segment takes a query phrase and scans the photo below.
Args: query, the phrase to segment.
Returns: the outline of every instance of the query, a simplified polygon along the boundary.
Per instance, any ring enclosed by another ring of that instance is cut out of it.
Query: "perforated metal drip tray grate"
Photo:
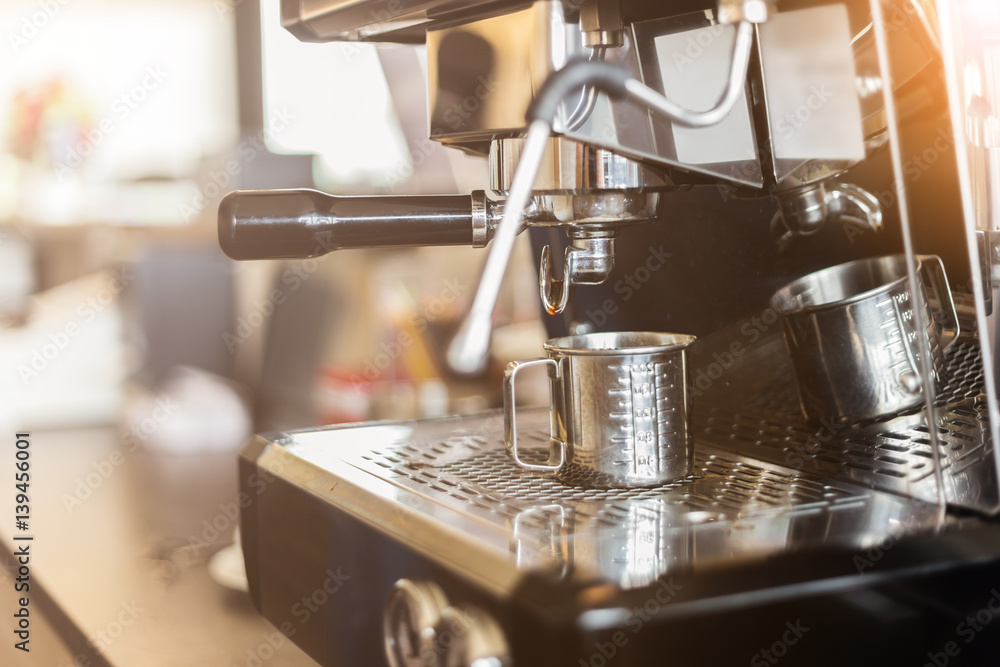
[[[567,485],[550,476],[528,472],[514,466],[503,449],[501,417],[494,416],[402,425],[366,425],[290,435],[276,442],[298,457],[335,473],[347,466],[388,484],[381,490],[374,484],[365,497],[366,505],[384,505],[402,526],[415,511],[431,521],[432,526],[447,526],[521,568],[549,568],[565,574],[610,581],[625,588],[644,586],[676,567],[831,544],[865,550],[903,532],[930,528],[938,517],[933,505],[841,481],[827,481],[814,474],[729,454],[711,446],[699,447],[692,476],[675,483],[642,489],[595,489]],[[533,437],[539,445],[526,453],[544,457],[548,442],[548,413],[528,410],[521,421],[526,446]]]
[[[829,479],[849,480],[860,484],[936,502],[937,484],[934,473],[929,422],[921,410],[900,414],[876,421],[810,426],[801,414],[791,364],[779,335],[765,341],[726,370],[723,383],[709,387],[695,404],[694,431],[698,439],[734,453],[773,462]],[[938,433],[945,495],[949,504],[992,513],[998,502],[998,491],[989,426],[989,415],[982,392],[982,369],[977,339],[965,334],[948,352],[944,382],[936,397],[939,416]],[[702,367],[695,363],[694,374]]]

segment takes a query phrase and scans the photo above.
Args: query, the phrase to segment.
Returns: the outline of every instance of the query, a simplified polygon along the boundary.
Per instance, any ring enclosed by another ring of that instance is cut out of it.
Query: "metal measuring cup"
[[[772,307],[783,316],[785,338],[796,373],[802,409],[812,422],[872,419],[910,409],[922,403],[918,336],[925,336],[936,381],[942,380],[944,353],[958,338],[960,326],[943,264],[937,255],[918,256],[917,265],[921,280],[915,295],[910,293],[904,254],[858,260],[815,272],[786,285],[771,298]],[[915,308],[922,309],[926,330],[922,332],[916,326]],[[932,313],[926,287],[931,287],[938,301],[937,312]]]
[[[530,470],[554,472],[559,479],[570,484],[603,487],[647,486],[674,481],[690,474],[693,457],[688,418],[689,399],[685,348],[696,340],[692,335],[649,332],[592,333],[553,339],[545,343],[546,358],[510,362],[504,376],[505,444],[516,465]],[[516,428],[515,379],[520,369],[541,365],[548,367],[550,381],[551,455],[547,464],[534,464],[523,461],[518,451]]]

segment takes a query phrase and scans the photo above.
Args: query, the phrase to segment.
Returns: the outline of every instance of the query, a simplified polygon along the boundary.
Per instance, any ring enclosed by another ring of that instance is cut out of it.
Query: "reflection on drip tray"
[[[641,492],[598,493],[598,498],[571,486],[550,492],[559,502],[516,512],[512,533],[512,548],[519,568],[551,567],[566,576],[570,573],[612,582],[625,589],[648,586],[665,574],[691,565],[754,556],[829,543],[864,548],[892,535],[933,525],[935,514],[930,506],[886,495],[831,485],[773,467],[719,455],[710,455],[697,460],[695,473],[682,482]],[[470,477],[507,494],[515,490],[505,478],[506,461],[500,456],[483,456],[461,463],[462,473],[479,467],[478,474]]]

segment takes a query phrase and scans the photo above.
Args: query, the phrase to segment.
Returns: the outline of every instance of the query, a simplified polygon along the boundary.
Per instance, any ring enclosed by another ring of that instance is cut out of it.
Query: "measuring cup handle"
[[[543,365],[550,366],[549,373],[552,378],[559,379],[559,366],[555,360],[548,358],[539,358],[530,360],[510,362],[505,369],[504,380],[504,405],[505,445],[516,465],[529,470],[550,472],[555,471],[562,467],[566,459],[566,443],[557,439],[554,434],[549,433],[552,440],[558,446],[558,463],[554,465],[530,464],[521,460],[517,449],[515,389],[516,374],[521,370],[529,367]]]
[[[941,311],[942,319],[947,320],[946,324],[942,327],[942,350],[948,350],[958,339],[961,332],[958,316],[943,263],[939,256],[933,255],[920,255],[921,266],[928,280],[929,285],[935,293]]]

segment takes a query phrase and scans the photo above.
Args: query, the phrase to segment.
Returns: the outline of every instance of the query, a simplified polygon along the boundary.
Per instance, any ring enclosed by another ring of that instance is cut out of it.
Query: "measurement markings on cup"
[[[631,472],[636,473],[636,464],[633,409],[634,409],[633,390],[633,382],[630,374],[625,374],[629,366],[619,365],[610,365],[608,369],[620,372],[618,379],[622,386],[621,388],[607,390],[609,394],[622,396],[621,406],[623,411],[610,413],[610,417],[619,423],[618,431],[620,435],[611,436],[610,441],[619,446],[622,453],[629,457],[625,459],[616,459],[611,462],[617,466],[630,466]]]
[[[653,467],[647,451],[653,437],[653,432],[645,428],[644,422],[652,418],[652,410],[649,404],[649,396],[653,392],[647,376],[652,370],[652,363],[641,364],[613,365],[608,368],[620,372],[619,379],[624,388],[610,391],[623,394],[627,397],[623,402],[625,413],[616,413],[622,421],[620,429],[622,435],[611,437],[612,442],[623,445],[620,452],[629,458],[613,460],[613,464],[627,466],[632,474],[639,474],[642,467],[644,474]]]
[[[676,406],[670,405],[669,398],[663,395],[675,386],[669,373],[674,370],[672,362],[663,363],[643,362],[645,363],[609,366],[609,368],[620,372],[619,380],[624,387],[609,390],[610,394],[621,394],[623,411],[611,413],[610,417],[621,421],[620,434],[611,438],[611,442],[623,445],[621,452],[629,458],[612,461],[617,465],[628,466],[633,474],[655,474],[661,471],[663,461],[671,457],[661,452],[662,446],[676,431],[672,429],[672,417],[676,415]]]
[[[657,453],[657,437],[652,425],[656,411],[656,400],[654,366],[653,362],[647,362],[629,366],[630,382],[633,388],[633,431],[635,441],[633,445],[633,471],[638,473],[641,467],[648,474],[659,472],[659,457]]]
[[[917,361],[913,353],[912,344],[918,334],[914,331],[904,331],[907,322],[911,321],[914,315],[910,301],[910,294],[908,290],[877,302],[876,306],[880,309],[884,309],[884,321],[879,327],[886,330],[886,342],[884,348],[890,356],[891,363],[889,369],[895,369],[900,366],[907,366],[904,370],[896,375],[895,379],[901,381],[904,374],[917,372]],[[889,380],[885,385],[885,391],[890,394],[900,389],[900,383]],[[909,391],[909,387],[903,386],[903,391]]]
[[[884,329],[893,328],[887,332],[887,340],[886,349],[898,345],[901,349],[894,354],[905,354],[906,346],[903,342],[903,333],[904,323],[912,320],[914,316],[912,308],[908,306],[902,309],[900,305],[909,301],[909,292],[904,292],[880,301],[876,305],[880,308],[886,308],[885,319],[880,327]],[[907,332],[906,339],[911,342],[916,338],[916,332]]]
[[[678,417],[683,428],[685,417],[679,410],[676,397],[670,397],[679,382],[683,382],[684,374],[683,367],[679,372],[675,360],[672,359],[664,363],[658,363],[655,377],[656,393],[656,400],[654,410],[657,417],[656,421],[659,449],[657,459],[658,469],[663,463],[677,455],[669,445],[676,442],[676,437],[679,433],[677,425]]]

